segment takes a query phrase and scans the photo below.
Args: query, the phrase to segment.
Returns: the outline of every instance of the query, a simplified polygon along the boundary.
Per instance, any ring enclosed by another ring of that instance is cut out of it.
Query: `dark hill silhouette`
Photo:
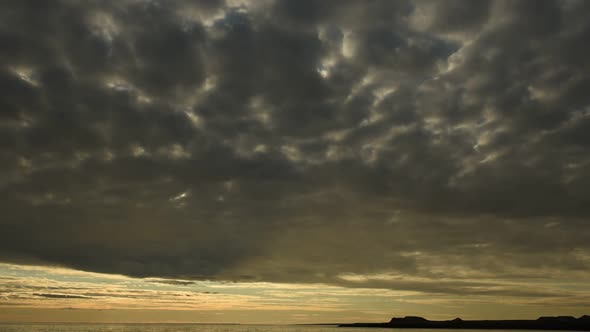
[[[383,323],[364,323],[344,324],[338,325],[342,327],[368,327],[391,328],[413,328],[468,329],[509,329],[513,330],[517,329],[522,330],[559,330],[582,331],[590,331],[590,316],[586,315],[579,318],[569,316],[541,317],[535,320],[463,320],[459,317],[452,320],[436,321],[428,320],[422,317],[412,316],[407,316],[403,318],[392,318],[389,322]]]

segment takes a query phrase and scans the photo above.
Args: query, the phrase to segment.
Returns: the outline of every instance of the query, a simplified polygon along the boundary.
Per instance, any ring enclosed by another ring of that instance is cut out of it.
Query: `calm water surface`
[[[257,325],[206,325],[184,324],[79,324],[69,324],[65,325],[55,324],[0,324],[0,332],[458,332],[455,330],[450,330],[440,329],[436,330],[420,329],[391,329],[369,328],[339,328],[335,326],[279,326]],[[462,330],[462,332],[489,332],[489,330]],[[516,330],[502,330],[506,332],[523,332]]]

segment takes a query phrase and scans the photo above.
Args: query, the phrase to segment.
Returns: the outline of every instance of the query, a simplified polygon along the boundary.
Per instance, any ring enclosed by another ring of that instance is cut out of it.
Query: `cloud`
[[[55,299],[92,299],[92,297],[81,296],[77,295],[63,294],[41,293],[34,293],[33,295],[46,298]]]
[[[185,286],[195,284],[195,282],[193,281],[184,280],[164,279],[148,279],[145,281],[152,283],[157,283],[171,285],[181,286]]]
[[[13,263],[59,265],[88,271],[170,279],[164,283],[189,283],[193,280],[317,283],[444,293],[534,296],[552,294],[543,283],[538,291],[476,290],[463,282],[435,289],[436,278],[476,278],[474,271],[506,281],[558,273],[571,281],[587,277],[590,255],[588,146],[590,118],[588,56],[588,4],[577,1],[453,2],[442,7],[438,2],[368,2],[274,1],[249,3],[128,1],[94,4],[65,1],[42,5],[25,2],[0,4],[0,89],[0,204],[4,216],[0,222],[0,260]],[[342,274],[371,275],[390,272],[428,280],[423,283],[397,282],[343,282]]]

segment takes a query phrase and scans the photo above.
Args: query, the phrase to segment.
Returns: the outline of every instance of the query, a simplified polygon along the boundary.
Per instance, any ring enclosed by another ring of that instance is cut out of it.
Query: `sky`
[[[318,322],[388,321],[392,316],[418,315],[433,319],[468,318],[535,318],[542,315],[583,315],[590,309],[590,107],[590,2],[577,0],[443,1],[224,0],[0,1],[0,321],[313,323]]]

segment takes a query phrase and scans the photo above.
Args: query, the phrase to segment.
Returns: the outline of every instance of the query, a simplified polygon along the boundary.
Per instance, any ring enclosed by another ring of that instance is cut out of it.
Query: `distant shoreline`
[[[579,331],[590,331],[590,316],[586,315],[579,318],[568,316],[546,317],[541,317],[535,320],[464,320],[457,318],[453,320],[437,321],[432,321],[421,317],[409,316],[402,318],[392,318],[390,322],[382,323],[363,323],[339,324],[338,327],[361,327],[365,328],[369,327],[380,328],[397,328],[438,329],[478,329],[501,330],[556,330]]]

